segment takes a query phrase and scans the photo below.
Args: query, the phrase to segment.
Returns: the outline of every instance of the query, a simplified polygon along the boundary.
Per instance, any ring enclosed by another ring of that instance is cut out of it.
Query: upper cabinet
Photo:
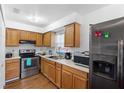
[[[6,31],[6,46],[18,46],[19,44],[19,31],[16,29],[7,28]]]
[[[27,31],[20,31],[20,40],[29,40],[29,32]]]
[[[45,34],[44,32],[43,39],[43,45],[46,47],[54,47],[55,39],[55,33],[53,32],[46,32]]]
[[[36,41],[36,39],[37,33],[35,32],[29,32],[28,31],[29,35],[28,39],[32,41]]]
[[[20,40],[28,40],[35,41],[36,39],[36,33],[34,32],[24,31],[20,31]]]
[[[71,23],[73,24],[70,24],[66,26],[65,27],[65,45],[63,46],[68,47],[80,47],[80,24],[76,23]]]
[[[41,47],[43,44],[43,37],[41,33],[37,33],[36,36],[36,45],[37,47]]]
[[[27,31],[15,29],[9,28],[7,28],[6,31],[6,46],[9,47],[19,46],[19,40],[25,40],[36,41],[36,45],[37,47],[41,47],[43,44],[43,37],[41,33]]]

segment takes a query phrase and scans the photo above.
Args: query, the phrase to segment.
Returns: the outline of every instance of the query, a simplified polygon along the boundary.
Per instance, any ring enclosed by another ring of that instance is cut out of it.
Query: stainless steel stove
[[[35,49],[21,49],[20,51],[19,49],[19,54],[21,58],[21,78],[23,78],[34,75],[39,73],[39,57],[37,56],[35,56]]]

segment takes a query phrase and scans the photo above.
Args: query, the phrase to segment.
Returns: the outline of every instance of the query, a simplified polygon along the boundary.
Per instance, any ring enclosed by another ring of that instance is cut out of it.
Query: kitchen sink
[[[55,59],[53,60],[63,59],[65,57],[61,56],[50,56],[47,58]]]

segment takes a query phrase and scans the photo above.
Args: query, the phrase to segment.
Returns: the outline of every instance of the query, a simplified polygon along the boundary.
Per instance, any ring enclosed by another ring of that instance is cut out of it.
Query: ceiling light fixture
[[[44,18],[36,16],[28,16],[27,18],[32,22],[38,23],[39,22],[45,22],[46,20]]]

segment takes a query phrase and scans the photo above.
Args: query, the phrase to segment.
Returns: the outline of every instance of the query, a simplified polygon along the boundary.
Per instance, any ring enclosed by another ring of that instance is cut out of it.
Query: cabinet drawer
[[[17,62],[21,61],[18,59],[10,59],[12,60],[7,60],[6,63]]]
[[[6,61],[6,71],[17,69],[19,69],[20,65],[19,60],[9,60],[11,61]]]
[[[50,64],[55,65],[56,62],[49,60],[45,58],[41,58],[41,60]]]
[[[6,72],[5,74],[6,80],[12,79],[18,77],[19,77],[19,70],[18,69],[15,69],[7,71]]]
[[[63,67],[62,66],[60,63],[56,63],[56,67],[59,68]]]
[[[41,58],[42,61],[48,60],[42,57]]]
[[[52,65],[55,65],[56,62],[48,60],[47,61],[48,63]]]
[[[83,77],[87,79],[88,77],[88,73],[81,71],[71,67],[63,65],[62,68],[63,69],[72,73]]]

